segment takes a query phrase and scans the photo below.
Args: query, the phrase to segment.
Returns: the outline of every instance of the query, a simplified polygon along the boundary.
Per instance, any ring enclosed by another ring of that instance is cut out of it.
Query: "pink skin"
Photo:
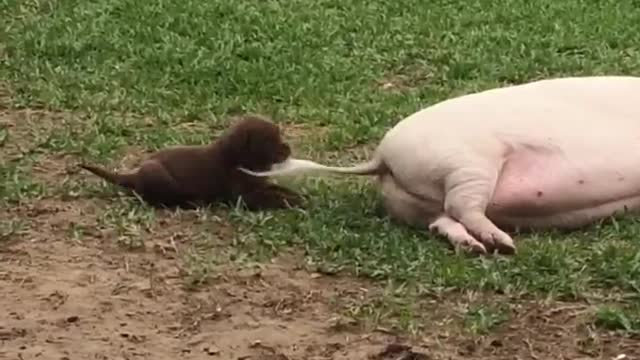
[[[423,226],[448,239],[453,246],[484,253],[496,250],[505,253],[515,253],[514,240],[502,229],[511,228],[541,229],[548,228],[577,228],[620,213],[640,210],[640,77],[595,76],[544,80],[517,86],[494,89],[451,99],[428,107],[411,115],[389,130],[380,143],[371,162],[357,169],[325,167],[324,171],[368,175],[377,174],[386,209],[391,216],[408,224]]]
[[[637,208],[640,200],[640,170],[634,168],[634,158],[624,154],[635,147],[631,146],[626,149],[619,147],[617,154],[614,147],[602,148],[591,157],[576,157],[576,161],[570,162],[560,154],[537,154],[533,152],[524,152],[512,155],[503,168],[494,193],[487,209],[487,215],[503,226],[530,228],[573,228],[583,226],[600,219]],[[636,143],[636,151],[640,151],[640,143]]]

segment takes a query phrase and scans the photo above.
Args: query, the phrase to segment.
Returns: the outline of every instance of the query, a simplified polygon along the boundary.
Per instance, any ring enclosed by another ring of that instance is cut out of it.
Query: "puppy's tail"
[[[328,173],[350,174],[359,175],[376,175],[382,173],[386,168],[381,158],[377,156],[370,161],[349,167],[340,167],[328,166],[309,160],[290,158],[284,162],[274,165],[271,170],[260,172],[256,172],[243,168],[238,169],[250,175],[264,177],[268,176],[291,175],[295,175],[313,172]]]
[[[79,164],[78,166],[90,172],[112,184],[120,186],[131,190],[135,190],[135,179],[133,174],[120,174],[108,171],[102,168],[93,165],[85,164]]]

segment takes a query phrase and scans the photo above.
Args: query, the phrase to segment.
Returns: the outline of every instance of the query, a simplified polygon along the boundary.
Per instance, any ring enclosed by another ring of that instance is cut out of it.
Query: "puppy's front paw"
[[[278,197],[283,205],[283,207],[290,208],[299,208],[303,209],[307,207],[306,206],[307,199],[297,192],[287,188],[281,187],[273,188],[274,192],[274,195]]]
[[[306,199],[302,196],[298,194],[292,193],[294,194],[288,194],[283,197],[283,199],[288,206],[292,208],[297,208],[304,209],[307,207],[306,203]]]

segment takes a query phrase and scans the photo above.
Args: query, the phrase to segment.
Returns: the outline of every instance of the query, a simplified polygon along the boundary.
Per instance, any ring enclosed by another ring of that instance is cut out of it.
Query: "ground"
[[[514,256],[476,257],[453,253],[440,238],[395,224],[379,211],[378,197],[371,181],[350,177],[282,179],[308,198],[307,209],[251,213],[238,208],[218,207],[188,211],[154,210],[75,167],[82,160],[117,169],[131,167],[152,150],[180,143],[202,144],[210,141],[238,115],[249,111],[269,116],[282,127],[296,154],[334,164],[348,164],[365,159],[385,131],[402,117],[436,101],[467,92],[551,76],[607,73],[633,74],[639,71],[640,13],[634,1],[606,0],[591,5],[581,1],[430,1],[313,1],[159,1],[100,0],[89,2],[45,0],[0,0],[0,205],[0,359],[247,359],[288,360],[353,359],[640,359],[640,220],[636,217],[614,218],[579,231],[514,234],[519,253]]]
[[[51,192],[2,210],[4,225],[2,236],[0,283],[6,291],[0,302],[6,314],[0,322],[1,355],[11,359],[135,359],[210,358],[239,359],[461,359],[471,357],[482,359],[523,358],[612,359],[623,353],[632,359],[640,355],[640,341],[593,328],[589,317],[597,308],[587,303],[525,298],[507,305],[507,298],[493,297],[490,303],[504,302],[510,309],[509,319],[500,319],[501,312],[473,312],[472,325],[459,314],[469,313],[468,305],[482,300],[482,293],[467,292],[462,300],[458,294],[410,298],[430,313],[409,321],[409,328],[395,325],[402,314],[380,299],[388,297],[383,286],[377,282],[329,272],[310,266],[302,252],[287,248],[263,262],[245,261],[209,264],[198,255],[228,251],[236,234],[234,227],[224,220],[224,211],[153,211],[153,220],[140,226],[125,217],[136,217],[135,211],[152,211],[141,205],[135,210],[120,209],[117,216],[126,218],[117,225],[109,216],[110,199],[92,199],[80,194],[73,196]],[[16,140],[5,146],[5,155],[18,158],[33,141],[33,135],[52,130],[54,119],[68,118],[63,114],[50,114],[43,111],[3,110],[0,119]],[[46,153],[34,162],[32,176],[48,187],[70,175],[79,176],[71,160]],[[492,328],[499,323],[492,333],[479,335],[468,330],[480,327]]]
[[[7,312],[0,323],[1,354],[8,359],[172,359],[178,356],[185,358],[264,359],[361,359],[381,354],[389,344],[410,345],[426,359],[464,359],[470,356],[481,359],[543,359],[612,358],[622,353],[633,359],[640,355],[637,341],[624,341],[582,325],[590,305],[532,302],[517,310],[517,315],[498,332],[485,338],[462,336],[443,321],[422,324],[426,328],[414,337],[380,327],[372,329],[342,315],[349,303],[364,302],[375,297],[376,287],[347,277],[323,275],[305,270],[296,254],[282,254],[268,263],[218,268],[214,278],[197,291],[185,289],[179,254],[187,248],[189,228],[198,224],[192,213],[179,217],[164,214],[144,238],[144,249],[133,252],[114,247],[110,234],[99,230],[79,242],[68,239],[69,227],[81,225],[96,226],[96,213],[105,203],[45,200],[28,204],[10,214],[29,221],[28,230],[21,232],[18,244],[3,249],[0,258],[4,266],[0,278],[3,289],[10,289],[0,301],[0,306]],[[458,301],[432,302],[444,318],[453,314]]]

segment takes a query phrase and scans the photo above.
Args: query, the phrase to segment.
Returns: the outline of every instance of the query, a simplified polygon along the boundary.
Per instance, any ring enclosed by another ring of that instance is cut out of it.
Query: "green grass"
[[[263,245],[253,249],[257,256],[270,256],[284,246],[294,246],[305,249],[311,260],[321,259],[322,266],[337,269],[349,269],[359,274],[380,279],[392,279],[425,287],[431,291],[448,291],[452,289],[484,290],[517,296],[529,294],[548,294],[571,300],[582,299],[593,291],[613,289],[636,296],[640,295],[640,244],[638,240],[640,225],[637,219],[627,218],[618,220],[615,224],[596,225],[583,231],[568,233],[551,232],[515,235],[519,251],[516,257],[495,257],[474,259],[464,255],[454,255],[442,242],[418,230],[402,227],[376,213],[377,197],[373,187],[362,184],[343,184],[339,193],[332,192],[335,184],[327,181],[308,182],[300,186],[308,191],[313,203],[307,211],[294,211],[284,214],[241,214],[237,220],[252,237],[251,244]]]
[[[105,163],[119,159],[130,146],[151,150],[178,143],[204,143],[224,126],[230,114],[248,111],[263,113],[282,123],[299,123],[329,127],[328,140],[312,145],[318,152],[375,143],[392,124],[422,107],[451,96],[500,85],[551,76],[599,74],[638,74],[640,70],[640,4],[631,0],[584,1],[580,0],[432,1],[337,1],[213,1],[52,0],[0,0],[0,76],[11,89],[11,106],[74,111],[70,122],[62,122],[29,153],[12,163],[0,158],[0,201],[7,205],[56,192],[94,194],[97,190],[85,185],[68,185],[46,191],[37,179],[30,177],[30,166],[47,152],[84,157]],[[399,226],[376,214],[377,199],[373,186],[352,178],[308,179],[296,185],[312,198],[309,210],[256,214],[232,212],[230,218],[240,231],[235,240],[240,252],[259,258],[274,255],[287,246],[306,250],[307,261],[326,271],[346,270],[361,275],[407,285],[419,294],[480,291],[517,297],[551,297],[571,300],[604,299],[620,304],[637,303],[640,292],[640,223],[631,218],[569,234],[547,233],[517,236],[518,256],[481,259],[452,254],[443,244],[427,234]],[[135,233],[154,217],[130,204],[114,204],[107,217],[127,245],[136,247]],[[598,315],[598,323],[630,331],[637,327],[640,316],[620,317],[611,312]],[[503,319],[482,308],[469,314],[471,327],[483,331]],[[196,283],[210,271],[215,261],[203,254],[189,257]],[[0,126],[0,150],[14,139],[6,128]],[[13,231],[9,225],[0,234]]]
[[[482,305],[480,306],[475,306],[469,309],[466,314],[466,324],[469,329],[475,333],[484,334],[490,333],[494,329],[509,318],[508,312],[504,308],[487,306]]]
[[[634,306],[625,308],[620,306],[602,306],[596,313],[594,324],[598,326],[606,329],[625,333],[635,335],[640,335],[640,307],[636,305]]]

